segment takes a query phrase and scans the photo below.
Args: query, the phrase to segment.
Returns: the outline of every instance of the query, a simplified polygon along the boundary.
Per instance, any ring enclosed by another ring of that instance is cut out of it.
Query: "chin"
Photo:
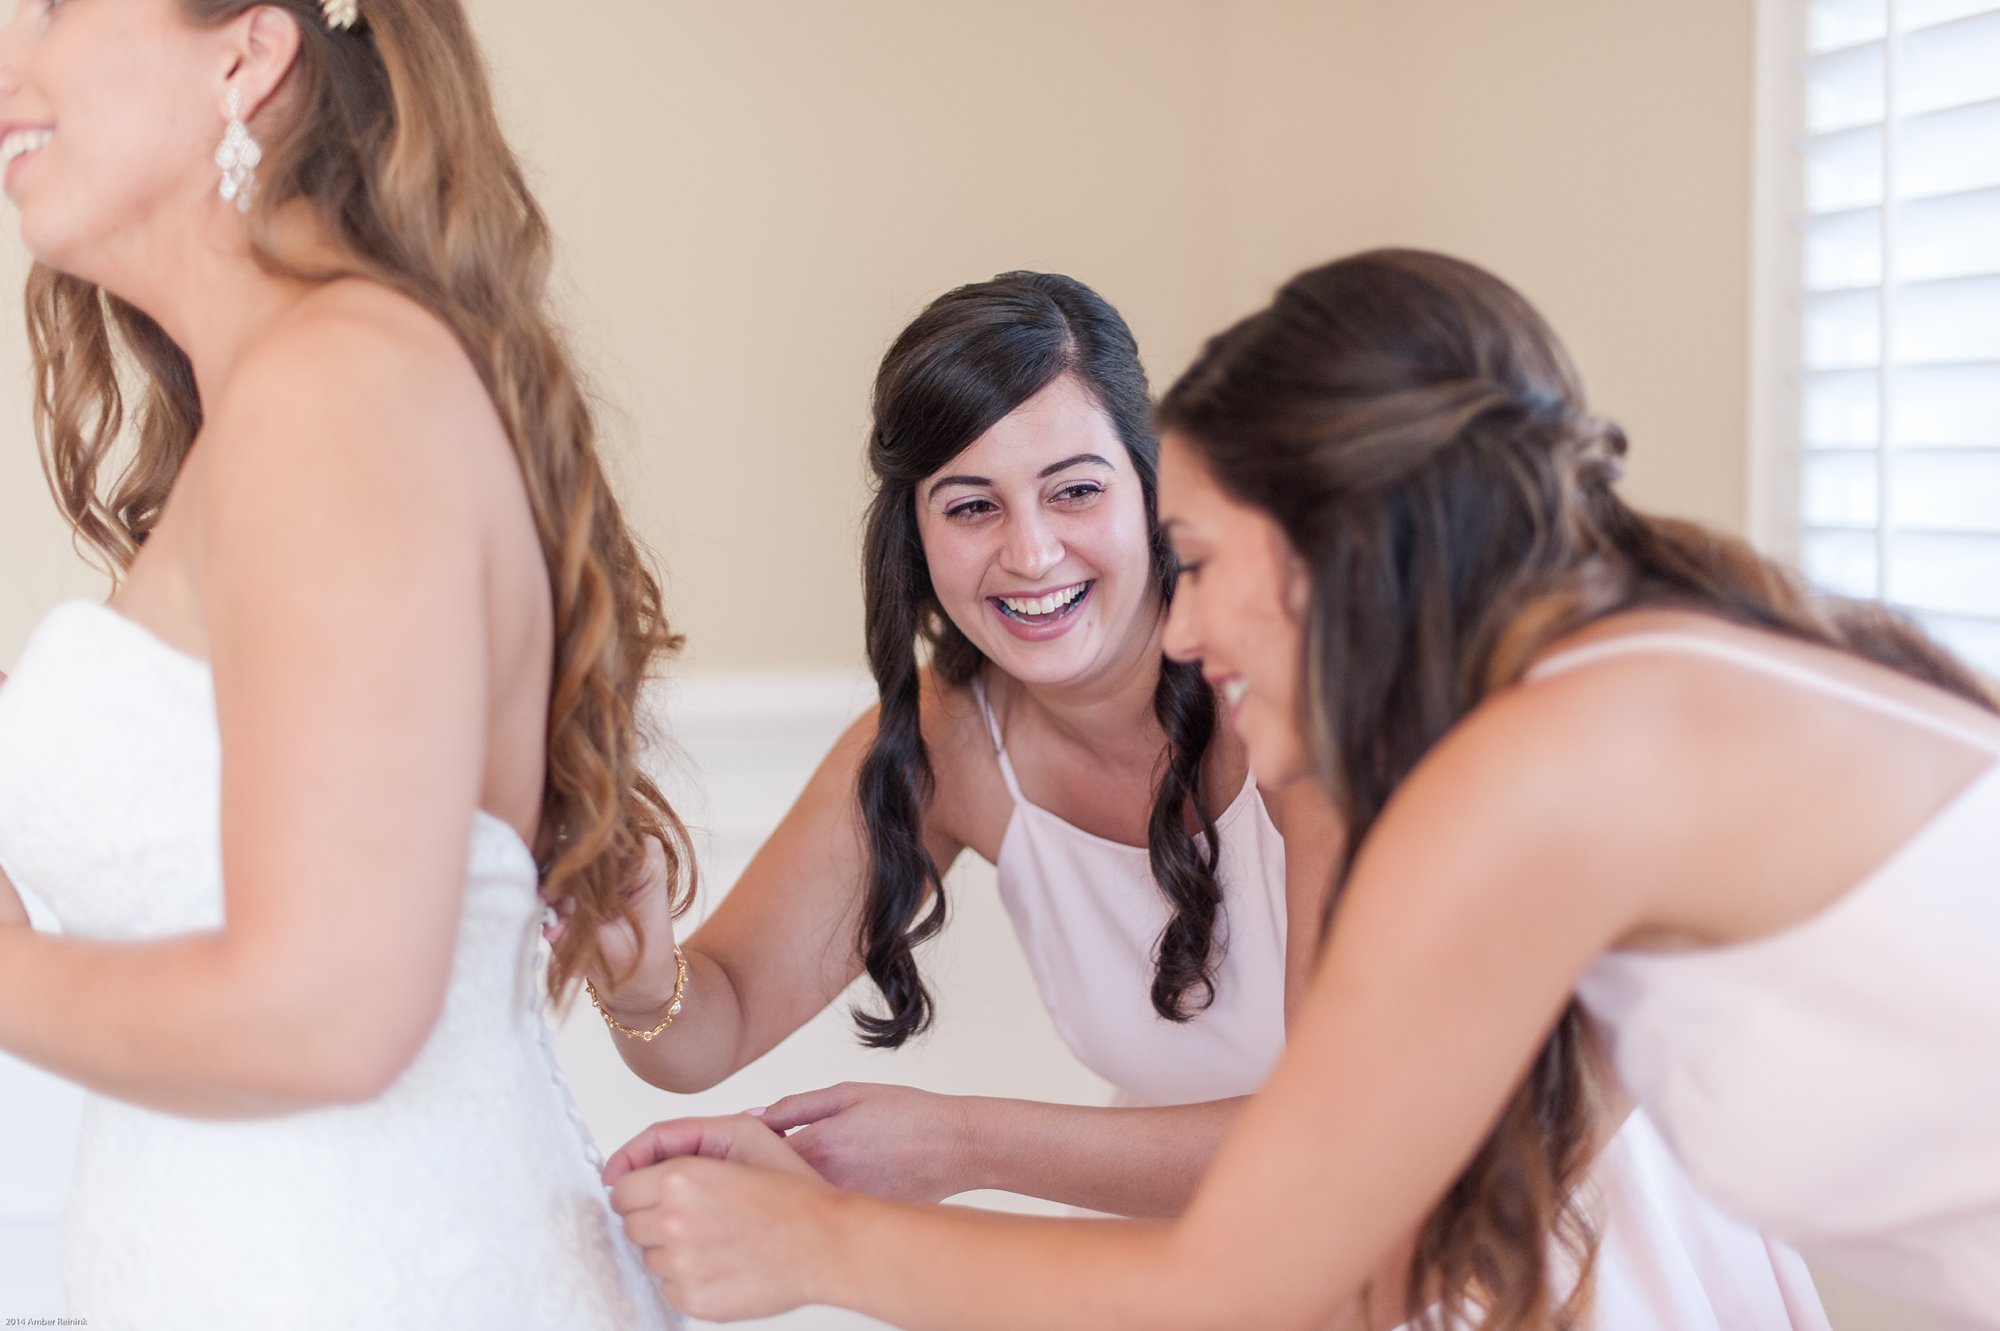
[[[64,244],[60,234],[51,234],[51,227],[45,222],[37,226],[37,213],[25,208],[20,210],[19,234],[23,247],[34,261],[49,269],[71,276],[80,276],[71,253],[72,246]]]
[[[1094,660],[1094,654],[1079,649],[1079,645],[1064,639],[1055,642],[1038,644],[1009,640],[994,644],[987,653],[988,657],[1007,674],[1022,683],[1054,688],[1073,682],[1088,672]]]
[[[1259,786],[1269,790],[1278,790],[1300,781],[1315,779],[1310,753],[1299,735],[1292,728],[1259,717],[1246,719],[1250,724],[1239,724],[1239,733],[1244,743],[1248,765]]]
[[[1315,776],[1303,754],[1286,754],[1281,756],[1261,757],[1254,746],[1249,751],[1249,766],[1253,777],[1260,788],[1271,791],[1281,790],[1300,782],[1314,780]]]
[[[23,248],[33,261],[53,266],[47,243],[36,225],[34,213],[16,201],[9,201],[14,203],[18,219],[17,232]]]

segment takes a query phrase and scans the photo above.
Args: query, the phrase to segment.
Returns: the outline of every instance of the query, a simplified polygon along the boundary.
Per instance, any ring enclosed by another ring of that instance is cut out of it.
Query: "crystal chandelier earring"
[[[230,87],[227,100],[229,119],[223,140],[215,153],[215,162],[221,171],[219,194],[224,201],[234,202],[240,212],[248,213],[256,168],[262,160],[262,151],[241,117],[241,94],[238,88]]]

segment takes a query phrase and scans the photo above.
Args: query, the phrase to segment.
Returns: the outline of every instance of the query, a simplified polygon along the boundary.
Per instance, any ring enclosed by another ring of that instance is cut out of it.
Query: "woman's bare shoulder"
[[[306,428],[342,428],[354,453],[365,457],[373,445],[395,455],[434,437],[441,447],[472,429],[500,430],[500,423],[482,380],[456,336],[438,316],[411,299],[377,283],[350,278],[315,287],[250,345],[221,386],[209,414],[221,433],[229,434],[233,424],[284,421]],[[260,442],[260,447],[281,446],[281,442]]]
[[[1680,854],[1704,810],[1689,794],[1701,737],[1689,734],[1690,715],[1683,701],[1660,693],[1646,673],[1654,663],[1635,658],[1608,662],[1605,670],[1567,672],[1500,691],[1474,708],[1424,755],[1391,797],[1362,848],[1356,874],[1406,885],[1421,878],[1439,885],[1438,909],[1471,911],[1473,901],[1497,892],[1530,918],[1571,918],[1607,942],[1642,922],[1673,885]]]
[[[455,337],[437,317],[406,297],[374,283],[347,279],[315,288],[248,347],[204,407],[205,418],[197,450],[203,462],[205,509],[212,521],[278,504],[295,513],[347,520],[364,513],[377,525],[414,528],[457,539],[483,528],[491,495],[514,492],[520,483],[505,429],[477,371]]]
[[[1460,803],[1469,817],[1491,806],[1500,818],[1517,821],[1525,810],[1557,802],[1577,809],[1599,801],[1613,801],[1688,741],[1689,700],[1666,687],[1659,660],[1637,654],[1607,658],[1589,670],[1567,670],[1526,678],[1485,698],[1443,736],[1415,768],[1407,785]],[[1552,659],[1570,645],[1560,644],[1542,659]]]

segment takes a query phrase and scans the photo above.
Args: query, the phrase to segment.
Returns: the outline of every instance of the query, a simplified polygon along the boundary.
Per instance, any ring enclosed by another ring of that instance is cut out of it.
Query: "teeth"
[[[45,129],[24,129],[11,132],[0,140],[0,169],[10,165],[18,158],[46,147],[53,138],[53,131]]]
[[[1001,597],[1001,601],[1008,609],[1018,615],[1031,616],[1044,616],[1068,606],[1080,598],[1090,584],[1086,583],[1077,585],[1062,592],[1054,593],[1037,598],[1019,598]]]
[[[1227,680],[1221,687],[1221,693],[1227,705],[1233,708],[1239,704],[1247,694],[1249,687],[1246,681],[1239,677]]]

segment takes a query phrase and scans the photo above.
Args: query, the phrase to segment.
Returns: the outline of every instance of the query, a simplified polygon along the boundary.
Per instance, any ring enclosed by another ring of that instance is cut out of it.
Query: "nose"
[[[1002,557],[1003,566],[1008,572],[1028,580],[1038,580],[1059,565],[1066,555],[1066,548],[1047,522],[1037,511],[1009,517]]]
[[[1192,663],[1199,660],[1202,655],[1194,602],[1196,598],[1192,589],[1184,584],[1179,587],[1169,605],[1162,640],[1164,654],[1175,661]]]

